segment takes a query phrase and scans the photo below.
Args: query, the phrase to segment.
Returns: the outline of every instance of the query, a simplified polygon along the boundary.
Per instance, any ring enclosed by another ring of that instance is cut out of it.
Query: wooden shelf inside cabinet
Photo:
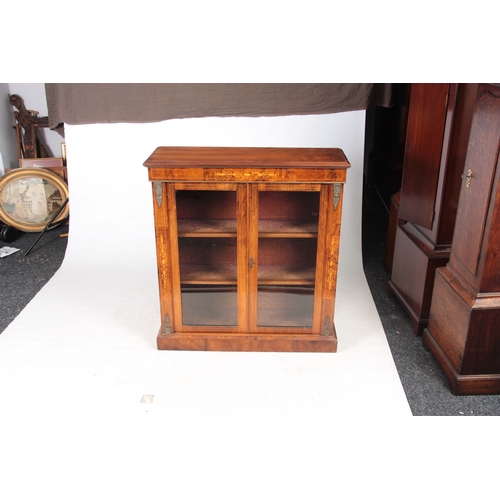
[[[285,266],[260,266],[258,272],[259,283],[264,284],[281,284],[302,285],[300,284],[310,285],[314,285],[315,268],[292,268]]]
[[[236,266],[214,266],[192,265],[182,267],[182,276],[181,284],[237,284],[237,275]]]
[[[178,235],[181,237],[227,237],[229,238],[237,236],[237,225],[235,220],[178,220]]]
[[[258,231],[261,238],[317,238],[318,233],[317,230],[317,221],[316,223],[297,221],[266,221],[259,221]]]
[[[161,326],[157,339],[158,349],[326,352],[337,352],[337,338],[334,323],[334,309],[343,189],[349,164],[342,151],[334,148],[179,148],[159,147],[145,162],[152,184],[160,292]]]

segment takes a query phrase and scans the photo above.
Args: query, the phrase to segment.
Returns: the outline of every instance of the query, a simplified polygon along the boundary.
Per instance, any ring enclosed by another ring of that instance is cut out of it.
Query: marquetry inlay
[[[160,233],[158,250],[159,254],[159,268],[161,279],[161,284],[164,289],[168,289],[168,260],[167,253],[164,236],[164,235]]]
[[[247,181],[258,180],[274,180],[280,178],[280,172],[267,170],[261,171],[242,171],[228,170],[224,170],[220,172],[215,172],[215,177],[223,179],[227,179]]]
[[[334,288],[336,272],[336,241],[335,236],[332,236],[329,248],[328,256],[327,273],[327,287],[329,291],[332,291]]]

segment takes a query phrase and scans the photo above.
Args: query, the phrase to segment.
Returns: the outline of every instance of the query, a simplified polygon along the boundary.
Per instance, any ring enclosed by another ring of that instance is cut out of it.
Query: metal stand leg
[[[58,210],[56,212],[51,218],[45,227],[39,235],[26,252],[25,255],[27,256],[39,240],[47,230],[52,229],[51,225],[52,225],[53,222],[59,215],[65,207],[69,201],[69,196],[62,204]]]

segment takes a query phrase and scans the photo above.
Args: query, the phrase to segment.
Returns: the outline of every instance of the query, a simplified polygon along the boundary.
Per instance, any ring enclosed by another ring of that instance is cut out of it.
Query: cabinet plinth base
[[[450,252],[450,245],[438,245],[430,240],[411,222],[397,227],[396,233],[391,280],[389,284],[389,291],[395,296],[411,317],[414,327],[414,335],[421,336],[428,323],[436,268],[444,267],[448,263]]]
[[[422,342],[425,349],[430,350],[438,362],[447,377],[451,393],[456,396],[465,395],[491,395],[500,394],[500,374],[460,375],[456,370],[451,362],[448,358],[445,353],[434,339],[431,333],[428,329],[424,329]]]
[[[456,395],[477,395],[500,394],[500,339],[498,327],[500,320],[500,294],[491,292],[480,294],[469,287],[449,265],[436,271],[435,285],[429,323],[423,334],[423,346],[432,352],[448,379],[451,392]]]
[[[294,334],[273,335],[229,334],[199,333],[182,333],[166,334],[160,331],[157,337],[157,346],[159,350],[221,351],[272,352],[337,352],[337,339],[334,326],[330,335]]]
[[[421,318],[411,305],[406,299],[405,295],[401,293],[399,289],[395,286],[393,282],[389,281],[388,284],[388,293],[392,294],[397,299],[408,314],[413,324],[414,332],[414,336],[421,336],[424,330],[428,324],[428,318]]]

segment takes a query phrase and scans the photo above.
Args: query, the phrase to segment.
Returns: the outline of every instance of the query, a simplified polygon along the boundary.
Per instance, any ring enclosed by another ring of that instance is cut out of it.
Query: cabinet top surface
[[[350,165],[342,150],[338,148],[274,148],[230,147],[158,147],[143,165],[149,168],[160,167],[240,167],[305,167],[324,168],[347,169]]]

